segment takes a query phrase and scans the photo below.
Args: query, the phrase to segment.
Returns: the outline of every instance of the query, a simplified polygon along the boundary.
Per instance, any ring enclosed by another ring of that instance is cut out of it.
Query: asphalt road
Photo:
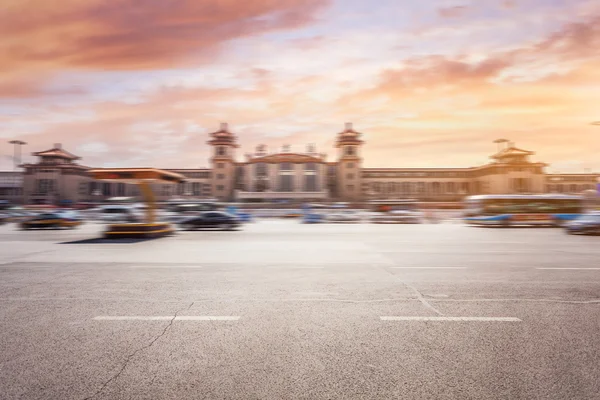
[[[85,240],[96,237],[102,226],[91,223],[75,231],[15,231],[13,226],[0,226],[0,399],[599,399],[600,391],[600,237],[569,236],[556,229],[485,229],[453,223],[434,225],[304,225],[294,221],[267,221],[252,224],[237,232],[182,232],[173,237],[138,243],[91,243]]]

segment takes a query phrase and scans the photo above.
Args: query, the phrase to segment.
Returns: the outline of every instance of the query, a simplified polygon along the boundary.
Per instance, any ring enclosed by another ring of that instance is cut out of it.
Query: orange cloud
[[[24,68],[53,70],[63,68],[128,69],[165,68],[184,62],[187,57],[210,57],[218,51],[220,46],[231,39],[283,29],[299,27],[311,21],[317,11],[328,4],[328,0],[256,0],[250,1],[226,0],[156,0],[141,2],[133,0],[67,0],[56,3],[43,0],[14,1],[0,10],[0,35],[3,39],[0,45],[0,69],[6,71]]]
[[[438,13],[441,17],[446,18],[456,18],[460,17],[465,16],[469,9],[469,7],[463,5],[461,6],[443,7],[438,9]]]

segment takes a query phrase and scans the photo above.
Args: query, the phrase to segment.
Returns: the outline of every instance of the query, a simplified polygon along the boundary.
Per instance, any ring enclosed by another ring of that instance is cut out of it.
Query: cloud
[[[443,7],[438,9],[438,13],[441,17],[446,18],[459,18],[465,16],[469,10],[469,7],[465,5],[461,5],[459,6]]]
[[[242,2],[235,0],[151,0],[142,2],[135,0],[64,0],[58,5],[49,3],[45,0],[13,1],[0,11],[0,35],[3,39],[0,49],[0,69],[6,71],[22,69],[58,70],[66,68],[119,70],[164,68],[183,63],[190,58],[199,59],[213,57],[225,43],[233,39],[280,30],[300,27],[313,21],[320,10],[328,4],[328,0],[257,0]]]
[[[476,82],[481,83],[494,77],[511,63],[507,60],[493,58],[477,63],[469,63],[464,61],[451,59],[443,56],[429,56],[406,60],[403,64],[403,67],[393,70],[389,70],[383,73],[381,86],[402,89],[429,87],[444,85],[458,85],[467,83],[472,84]]]
[[[517,7],[517,5],[516,0],[505,0],[501,1],[501,6],[506,9],[512,9]]]

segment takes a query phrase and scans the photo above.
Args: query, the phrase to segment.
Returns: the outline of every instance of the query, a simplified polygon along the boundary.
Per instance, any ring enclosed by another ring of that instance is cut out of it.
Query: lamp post
[[[27,143],[23,141],[19,140],[13,140],[9,141],[9,143],[14,145],[13,163],[13,167],[16,172],[17,168],[21,163],[21,146],[26,145]]]

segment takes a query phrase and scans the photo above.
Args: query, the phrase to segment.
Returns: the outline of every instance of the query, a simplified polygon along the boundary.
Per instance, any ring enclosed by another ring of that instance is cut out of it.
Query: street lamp
[[[26,145],[27,143],[23,141],[19,140],[12,140],[8,142],[14,145],[14,154],[13,156],[14,170],[17,170],[17,168],[21,163],[21,146]]]

